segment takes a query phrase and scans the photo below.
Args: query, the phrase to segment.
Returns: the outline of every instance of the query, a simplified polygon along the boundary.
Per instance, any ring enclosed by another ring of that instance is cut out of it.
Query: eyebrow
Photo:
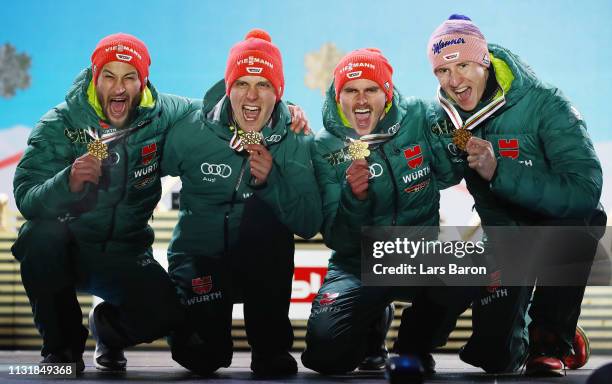
[[[110,74],[114,76],[119,76],[106,68],[102,70],[102,73],[105,73]],[[136,74],[137,76],[137,71],[135,70],[133,70],[123,75],[123,77]]]

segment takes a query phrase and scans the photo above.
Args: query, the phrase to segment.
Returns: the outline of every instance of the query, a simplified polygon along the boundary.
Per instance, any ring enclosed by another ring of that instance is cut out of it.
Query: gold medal
[[[108,146],[100,140],[98,139],[97,139],[87,144],[89,145],[87,147],[89,154],[99,159],[99,160],[103,160],[107,158],[108,156]]]
[[[348,149],[348,154],[351,160],[355,160],[364,159],[370,155],[370,152],[368,148],[368,143],[360,140],[354,140],[349,144]]]
[[[465,151],[466,151],[466,147],[467,143],[472,136],[471,132],[468,130],[464,128],[458,128],[460,129],[455,129],[453,132],[453,144],[455,144],[460,150]]]
[[[260,132],[254,131],[248,131],[241,134],[241,144],[244,145],[259,144],[262,142],[263,136]]]

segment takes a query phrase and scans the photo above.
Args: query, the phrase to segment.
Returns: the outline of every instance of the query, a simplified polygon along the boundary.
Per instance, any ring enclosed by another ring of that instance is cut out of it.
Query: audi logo
[[[211,164],[204,162],[201,166],[201,171],[204,175],[208,175],[219,176],[223,178],[226,178],[230,176],[232,172],[231,166],[224,164]]]
[[[398,131],[400,126],[399,123],[397,123],[388,129],[388,133],[393,135]]]
[[[376,163],[374,163],[369,166],[369,170],[370,174],[369,179],[375,178],[381,176],[383,173],[383,168],[380,164]]]
[[[458,148],[454,143],[450,142],[447,146],[447,148],[451,155],[455,156],[459,155],[460,152]]]
[[[273,143],[279,142],[281,139],[281,135],[275,134],[274,134],[265,139],[267,140],[266,141]]]
[[[120,160],[120,154],[117,152],[113,152],[110,152],[108,157],[103,161],[103,165],[108,166],[113,166],[118,164]]]

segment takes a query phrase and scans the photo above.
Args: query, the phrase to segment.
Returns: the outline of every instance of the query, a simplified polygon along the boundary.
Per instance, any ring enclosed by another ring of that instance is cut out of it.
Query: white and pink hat
[[[432,34],[428,43],[428,57],[434,71],[440,66],[456,62],[469,61],[475,62],[488,68],[490,65],[490,59],[486,39],[477,26],[473,23],[469,17],[457,14],[453,14],[436,29]]]

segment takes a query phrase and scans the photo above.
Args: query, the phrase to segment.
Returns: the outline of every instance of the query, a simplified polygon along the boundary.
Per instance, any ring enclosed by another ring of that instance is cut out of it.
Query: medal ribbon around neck
[[[368,147],[384,143],[391,139],[397,132],[398,130],[393,131],[395,132],[389,133],[384,133],[370,134],[364,135],[357,139],[348,138],[348,143],[347,150],[349,157],[353,160],[364,159],[370,155],[370,151]]]
[[[90,127],[85,131],[93,140],[92,142],[88,143],[87,147],[88,149],[88,153],[100,160],[105,160],[108,156],[108,144],[112,142],[128,136],[141,128],[147,124],[143,124],[130,128],[116,131],[112,133],[105,135],[100,136],[94,128]]]
[[[447,113],[456,129],[453,133],[453,143],[460,149],[464,151],[468,140],[472,136],[470,131],[472,130],[506,104],[505,93],[501,88],[502,94],[471,116],[464,122],[453,104],[442,95],[442,89],[439,85],[437,92],[437,97],[442,107]]]

